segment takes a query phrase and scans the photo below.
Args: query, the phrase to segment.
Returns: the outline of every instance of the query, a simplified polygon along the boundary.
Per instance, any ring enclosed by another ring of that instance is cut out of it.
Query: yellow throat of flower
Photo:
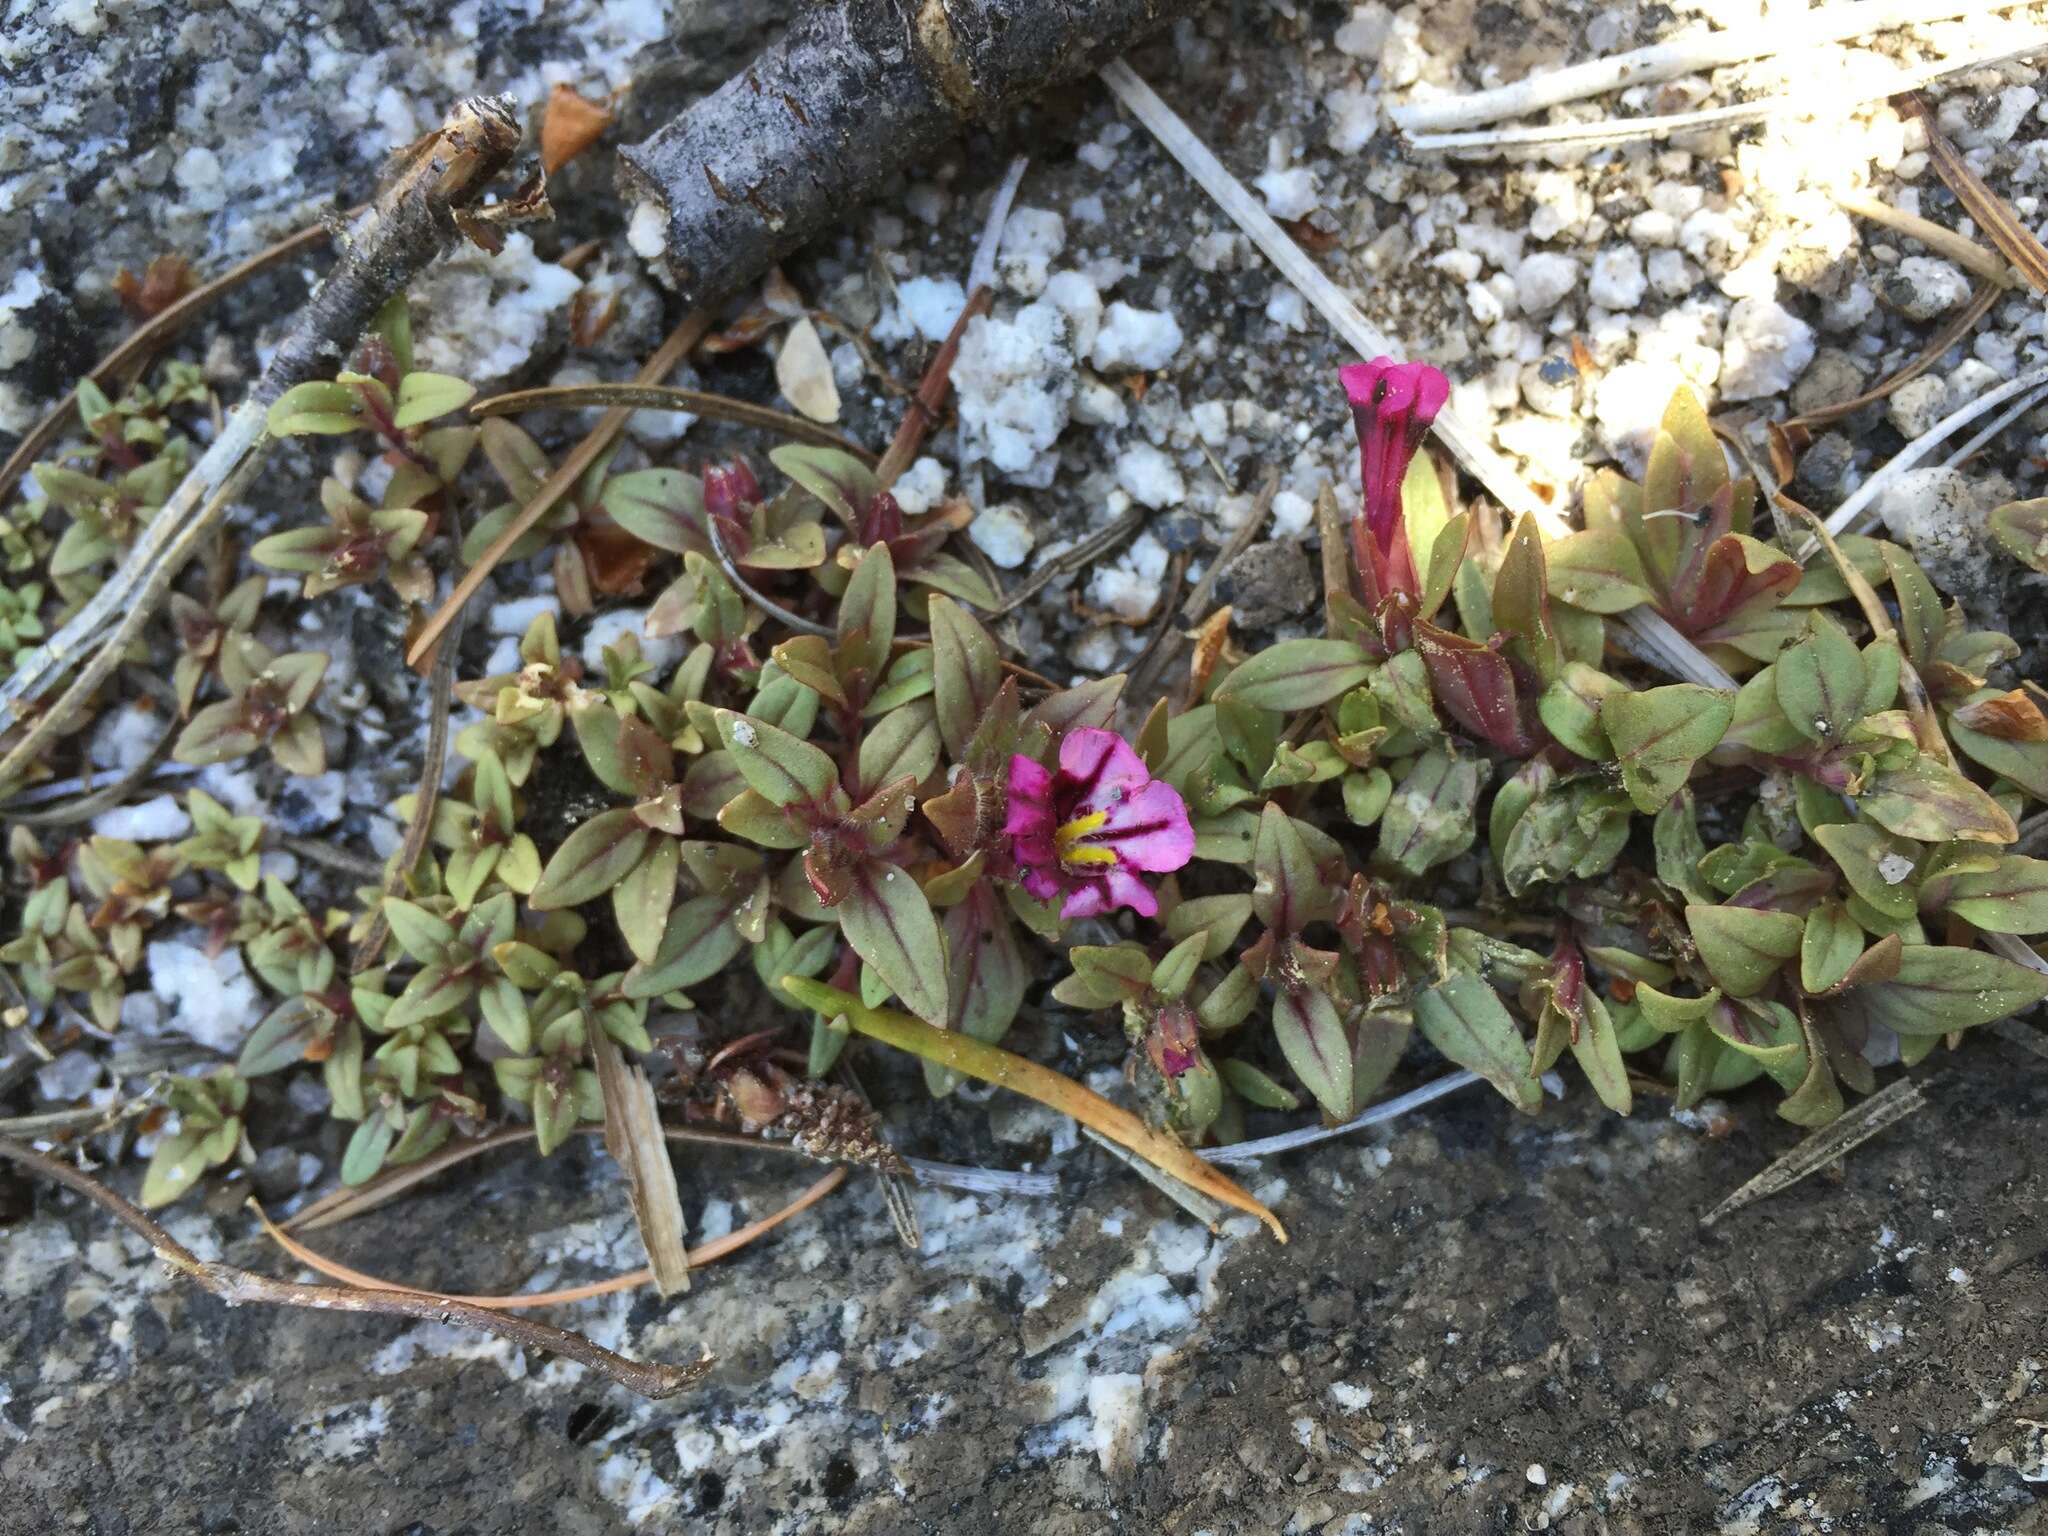
[[[1097,867],[1116,864],[1116,854],[1112,849],[1090,845],[1083,840],[1106,825],[1106,812],[1093,812],[1076,817],[1060,826],[1054,834],[1055,851],[1062,863],[1068,866]]]

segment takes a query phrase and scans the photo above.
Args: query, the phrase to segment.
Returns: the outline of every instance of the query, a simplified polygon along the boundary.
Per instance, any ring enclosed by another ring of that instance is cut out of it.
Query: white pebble
[[[1092,350],[1093,363],[1099,370],[1130,369],[1153,370],[1165,367],[1181,346],[1183,337],[1179,324],[1171,313],[1140,309],[1120,301],[1110,304]]]
[[[1514,276],[1516,301],[1523,313],[1535,317],[1547,314],[1577,286],[1580,278],[1580,266],[1576,259],[1559,253],[1544,251],[1526,256],[1516,268]]]
[[[1170,457],[1161,450],[1147,443],[1138,442],[1125,449],[1118,457],[1115,468],[1117,482],[1137,502],[1155,510],[1178,504],[1185,497],[1185,486],[1182,476]]]
[[[1594,258],[1587,286],[1588,296],[1594,304],[1615,312],[1631,312],[1639,305],[1645,293],[1646,279],[1643,258],[1633,246],[1621,245],[1607,247]]]
[[[1815,355],[1814,330],[1770,298],[1749,297],[1737,300],[1728,317],[1722,355],[1721,394],[1724,401],[1735,402],[1764,398],[1783,392],[1795,382]]]
[[[105,812],[93,820],[93,831],[99,835],[135,842],[163,841],[183,837],[191,829],[190,819],[171,794],[162,794],[144,801]]]
[[[1036,534],[1028,515],[1014,503],[998,503],[979,512],[968,528],[968,537],[997,567],[1008,570],[1017,568],[1026,560],[1035,544]]]

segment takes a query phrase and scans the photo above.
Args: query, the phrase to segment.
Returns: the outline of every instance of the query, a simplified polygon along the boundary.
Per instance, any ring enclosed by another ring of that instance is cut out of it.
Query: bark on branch
[[[628,197],[659,206],[665,219],[665,258],[675,282],[690,303],[700,304],[729,293],[873,194],[887,177],[955,134],[966,122],[1001,112],[1049,86],[1081,77],[1159,28],[1202,7],[1206,0],[843,0],[803,10],[783,38],[717,91],[692,105],[643,143],[623,150],[622,185]]]

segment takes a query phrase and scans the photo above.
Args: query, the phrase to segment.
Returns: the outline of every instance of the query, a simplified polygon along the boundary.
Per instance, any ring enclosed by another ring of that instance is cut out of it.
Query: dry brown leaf
[[[840,418],[841,402],[832,367],[815,325],[806,316],[790,327],[778,354],[776,368],[778,387],[800,414],[820,423],[834,423]]]
[[[540,136],[541,161],[545,170],[551,174],[584,151],[601,136],[614,120],[609,105],[589,101],[568,85],[559,83],[553,87],[544,111]]]
[[[1996,739],[2025,742],[2048,741],[2048,718],[2034,699],[2021,689],[2014,689],[2003,694],[1959,707],[1952,716],[1954,722]]]

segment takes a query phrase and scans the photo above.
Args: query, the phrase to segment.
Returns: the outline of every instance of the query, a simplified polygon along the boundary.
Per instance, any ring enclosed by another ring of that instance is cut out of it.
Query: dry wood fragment
[[[664,1297],[689,1288],[689,1257],[685,1241],[687,1225],[653,1089],[644,1070],[636,1063],[628,1063],[616,1042],[600,1028],[592,1032],[591,1044],[603,1101],[605,1146],[620,1168],[657,1292]]]
[[[1048,86],[1083,77],[1112,56],[1206,3],[1190,0],[845,0],[801,9],[786,34],[719,90],[693,104],[643,143],[622,150],[622,187],[627,197],[660,210],[668,269],[688,302],[703,303],[727,295],[874,194],[891,174],[927,155],[969,122],[1002,112]]]

